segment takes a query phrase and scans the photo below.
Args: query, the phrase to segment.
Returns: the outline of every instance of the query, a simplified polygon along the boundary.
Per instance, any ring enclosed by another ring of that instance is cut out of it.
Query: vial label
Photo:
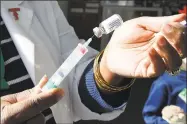
[[[109,30],[112,31],[119,27],[121,24],[119,19],[118,19],[114,21],[109,23]]]
[[[116,14],[112,16],[107,19],[100,24],[100,27],[104,28],[105,34],[107,34],[113,31],[117,28],[123,24],[123,21],[121,17],[117,14]]]

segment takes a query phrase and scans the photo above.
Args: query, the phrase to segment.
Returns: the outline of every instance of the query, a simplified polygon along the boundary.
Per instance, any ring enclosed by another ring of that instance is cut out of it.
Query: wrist
[[[107,50],[105,50],[101,59],[99,67],[100,71],[101,74],[104,79],[109,85],[118,86],[120,85],[121,81],[124,77],[121,76],[116,74],[117,73],[113,73],[108,67],[107,64],[106,53],[107,55]]]
[[[120,76],[115,73],[114,73],[107,67],[106,54],[106,52],[104,56],[104,50],[100,52],[96,57],[94,61],[93,69],[95,81],[96,81],[97,86],[105,92],[106,91],[110,93],[119,92],[126,90],[132,86],[134,84],[135,80],[136,79],[130,79],[126,85],[120,85],[124,83],[122,80],[123,80],[123,77]]]

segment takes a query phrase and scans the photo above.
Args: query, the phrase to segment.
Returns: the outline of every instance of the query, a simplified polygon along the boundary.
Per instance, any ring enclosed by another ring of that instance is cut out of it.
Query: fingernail
[[[47,78],[47,77],[46,73],[43,77],[43,78]]]
[[[62,89],[58,88],[55,88],[49,91],[51,94],[55,94],[58,100],[60,100],[64,95],[64,91]]]
[[[36,90],[36,94],[38,94],[42,92],[42,88],[38,86],[37,86]]]
[[[164,40],[163,38],[159,40],[159,44],[160,46],[164,46],[166,43],[165,38]]]
[[[57,88],[59,95],[64,96],[64,90],[59,88]]]
[[[156,54],[154,49],[151,49],[149,52],[150,55],[155,55]]]
[[[167,24],[165,24],[163,28],[163,31],[166,33],[171,33],[173,29],[173,27],[171,25]]]
[[[46,73],[42,78],[42,80],[44,80],[48,79]]]

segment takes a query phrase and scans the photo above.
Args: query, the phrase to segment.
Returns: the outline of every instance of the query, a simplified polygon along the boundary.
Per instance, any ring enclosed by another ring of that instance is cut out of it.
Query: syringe
[[[94,35],[86,41],[83,45],[85,46],[83,47],[86,47],[91,43],[92,39],[95,35]]]
[[[93,36],[94,38],[94,34],[92,37],[87,40],[84,44],[79,43],[78,45],[68,57],[60,67],[52,76],[47,83],[42,89],[42,91],[43,91],[53,88],[57,88],[63,81],[68,75],[71,71],[77,64],[81,59],[88,51],[87,47],[89,47],[87,46],[91,43]]]

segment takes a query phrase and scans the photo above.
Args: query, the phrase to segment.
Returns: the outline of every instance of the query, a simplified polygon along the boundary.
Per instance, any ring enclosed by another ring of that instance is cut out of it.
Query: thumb
[[[35,116],[44,110],[50,107],[55,104],[62,98],[64,94],[63,90],[55,88],[48,91],[44,92],[41,93],[24,100],[8,106],[5,106],[3,111],[9,112],[8,113],[8,115],[14,123],[15,120],[15,122],[20,123],[25,121]]]
[[[155,17],[142,17],[138,18],[137,23],[142,26],[144,27],[148,30],[155,32],[159,32],[161,29],[162,25],[166,23],[167,22],[180,22],[186,19],[186,15],[184,14],[178,14],[176,15],[171,16]]]

